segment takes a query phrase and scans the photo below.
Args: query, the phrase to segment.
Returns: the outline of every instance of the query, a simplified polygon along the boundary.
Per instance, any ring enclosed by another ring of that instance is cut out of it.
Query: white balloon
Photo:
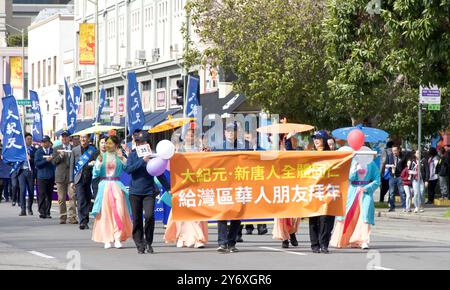
[[[374,159],[374,155],[357,155],[353,158],[359,163],[362,168],[367,169],[367,167]],[[364,147],[361,147],[360,151],[372,151],[372,149],[366,146],[362,146]]]
[[[354,151],[353,148],[352,148],[349,146],[342,146],[344,147],[340,147],[337,151],[348,151],[352,152]]]
[[[167,160],[172,158],[175,153],[175,146],[171,141],[167,140],[163,140],[158,143],[156,148],[157,156],[163,159]]]

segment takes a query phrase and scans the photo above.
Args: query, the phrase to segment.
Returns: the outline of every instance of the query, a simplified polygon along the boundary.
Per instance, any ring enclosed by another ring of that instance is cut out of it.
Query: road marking
[[[48,259],[55,259],[55,257],[49,256],[45,254],[35,251],[28,251],[28,253],[41,257]]]
[[[288,251],[280,249],[269,247],[260,247],[261,249],[265,249],[269,250],[282,252],[290,254],[300,255],[303,256],[307,256],[307,254],[303,253]]]
[[[395,270],[393,269],[384,267],[378,266],[373,266],[373,269],[376,270]]]

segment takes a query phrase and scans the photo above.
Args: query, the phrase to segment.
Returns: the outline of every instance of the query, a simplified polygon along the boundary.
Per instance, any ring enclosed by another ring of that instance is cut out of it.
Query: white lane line
[[[28,253],[41,257],[48,259],[55,259],[55,257],[49,256],[45,254],[35,251],[28,251]]]
[[[378,266],[373,266],[373,269],[376,270],[395,270],[393,269],[384,267]]]
[[[269,250],[283,252],[285,253],[298,255],[303,256],[307,256],[307,254],[303,253],[288,251],[280,249],[269,247],[260,247],[258,248]]]

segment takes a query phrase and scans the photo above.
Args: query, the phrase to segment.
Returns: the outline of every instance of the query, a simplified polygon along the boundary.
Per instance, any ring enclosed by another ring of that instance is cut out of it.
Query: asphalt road
[[[103,245],[91,241],[91,230],[80,231],[77,225],[59,225],[55,206],[52,210],[53,219],[42,220],[35,216],[18,217],[18,207],[2,203],[0,207],[0,269],[159,269],[194,270],[198,269],[261,270],[300,269],[378,269],[382,270],[397,269],[450,269],[450,224],[382,218],[377,218],[372,237],[371,248],[368,252],[358,249],[332,250],[330,255],[314,254],[310,251],[307,221],[301,224],[298,236],[299,247],[281,250],[281,242],[273,240],[269,233],[263,236],[253,235],[244,235],[244,242],[237,245],[241,252],[232,254],[221,254],[216,252],[217,227],[210,227],[209,234],[210,242],[205,249],[179,248],[164,243],[163,238],[164,229],[161,223],[157,223],[154,246],[155,254],[138,255],[132,241],[126,241],[124,249],[103,249]]]

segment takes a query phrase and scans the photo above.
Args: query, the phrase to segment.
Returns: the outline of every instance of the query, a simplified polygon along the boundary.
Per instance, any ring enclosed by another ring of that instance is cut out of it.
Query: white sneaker
[[[119,249],[123,247],[123,246],[120,241],[115,241],[114,244],[115,248]]]
[[[361,249],[365,250],[369,249],[369,245],[367,243],[363,243],[361,247]]]
[[[419,211],[419,209],[417,208],[415,208],[414,213],[418,213]]]
[[[112,247],[111,243],[105,243],[104,246],[105,249],[110,249]]]
[[[424,212],[424,209],[420,209],[419,212],[422,213]]]
[[[402,212],[405,213],[406,213],[406,209],[403,209]]]

